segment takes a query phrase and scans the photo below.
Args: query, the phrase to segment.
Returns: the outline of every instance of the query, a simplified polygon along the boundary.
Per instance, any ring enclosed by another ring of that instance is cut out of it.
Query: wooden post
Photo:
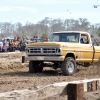
[[[84,100],[84,84],[82,83],[69,83],[67,86],[67,90],[68,100]]]
[[[22,56],[22,62],[23,64],[25,60],[25,56]]]
[[[99,90],[99,81],[97,80],[89,82],[87,84],[87,92],[98,90]]]
[[[97,87],[96,82],[98,81],[93,81],[92,84],[92,91],[98,90],[97,89]]]
[[[96,89],[99,90],[100,88],[100,84],[99,86],[100,83],[98,79],[96,82]]]
[[[92,81],[88,82],[87,83],[87,92],[93,91],[92,90]]]

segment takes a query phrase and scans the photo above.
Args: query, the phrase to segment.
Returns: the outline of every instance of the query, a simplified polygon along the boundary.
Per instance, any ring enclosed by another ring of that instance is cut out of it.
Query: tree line
[[[96,37],[100,36],[100,23],[92,24],[87,20],[89,19],[84,18],[80,18],[76,20],[74,19],[65,19],[63,20],[59,18],[57,19],[52,19],[48,17],[45,17],[44,19],[40,21],[35,24],[30,22],[26,22],[26,24],[25,25],[21,25],[23,24],[19,22],[12,24],[12,22],[0,22],[0,38],[4,38],[10,36],[21,35],[19,36],[25,35],[29,38],[34,37],[32,36],[38,35],[40,37],[45,37],[47,35],[49,36],[52,32],[61,31],[84,31],[88,32],[92,35]]]

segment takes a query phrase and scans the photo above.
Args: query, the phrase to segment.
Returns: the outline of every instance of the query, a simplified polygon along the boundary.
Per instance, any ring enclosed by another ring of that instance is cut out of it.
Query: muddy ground
[[[5,92],[12,91],[17,89],[18,90],[28,88],[34,88],[36,86],[41,86],[57,82],[61,82],[77,80],[86,79],[96,78],[100,78],[100,66],[91,66],[87,68],[86,68],[79,66],[77,72],[72,76],[63,76],[60,70],[60,69],[55,70],[51,68],[44,68],[42,73],[37,73],[33,74],[28,72],[28,63],[21,63],[21,58],[23,54],[24,53],[14,53],[7,56],[5,55],[4,57],[0,52],[0,93]],[[100,96],[100,91],[98,90],[99,91],[89,92],[84,94],[85,100],[100,100],[99,98]],[[55,97],[44,99],[47,100],[67,100],[67,96],[53,96]]]

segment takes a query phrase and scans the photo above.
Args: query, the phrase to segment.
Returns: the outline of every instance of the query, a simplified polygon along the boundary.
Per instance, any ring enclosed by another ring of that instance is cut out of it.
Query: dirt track
[[[20,90],[18,89],[31,88],[35,88],[35,86],[41,86],[57,82],[70,81],[84,79],[96,78],[100,78],[100,67],[95,66],[91,66],[88,68],[78,67],[77,73],[72,76],[63,76],[60,70],[55,70],[51,68],[44,68],[42,73],[40,73],[32,74],[28,73],[28,63],[22,64],[21,61],[21,55],[22,57],[21,53],[20,55],[16,53],[17,54],[12,54],[12,56],[4,57],[0,56],[0,93],[3,92],[11,91],[16,89]],[[94,91],[97,93],[86,94],[86,98],[91,97],[96,95],[100,96],[100,91]],[[49,97],[49,100],[56,100],[57,96],[50,99]],[[59,99],[58,100],[66,100],[66,97],[62,99],[60,99],[60,97],[58,97]],[[96,100],[98,99],[94,99],[92,100]],[[88,100],[90,99],[85,99]],[[89,96],[87,96],[88,94]]]

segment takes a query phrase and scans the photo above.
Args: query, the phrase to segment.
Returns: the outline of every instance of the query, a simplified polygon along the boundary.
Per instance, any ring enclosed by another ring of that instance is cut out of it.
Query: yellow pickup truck
[[[94,63],[98,62],[100,58],[100,46],[94,46],[92,43],[91,37],[89,33],[88,32],[74,31],[61,31],[59,32],[53,32],[50,37],[48,42],[44,42],[32,43],[27,45],[25,51],[27,56],[23,57],[23,64],[25,61],[29,61],[29,72],[32,73],[42,72],[44,66],[45,67],[51,67],[55,69],[60,68],[61,68],[62,74],[65,75],[72,75],[76,72],[77,68],[77,65],[80,65],[84,67],[87,67]]]

